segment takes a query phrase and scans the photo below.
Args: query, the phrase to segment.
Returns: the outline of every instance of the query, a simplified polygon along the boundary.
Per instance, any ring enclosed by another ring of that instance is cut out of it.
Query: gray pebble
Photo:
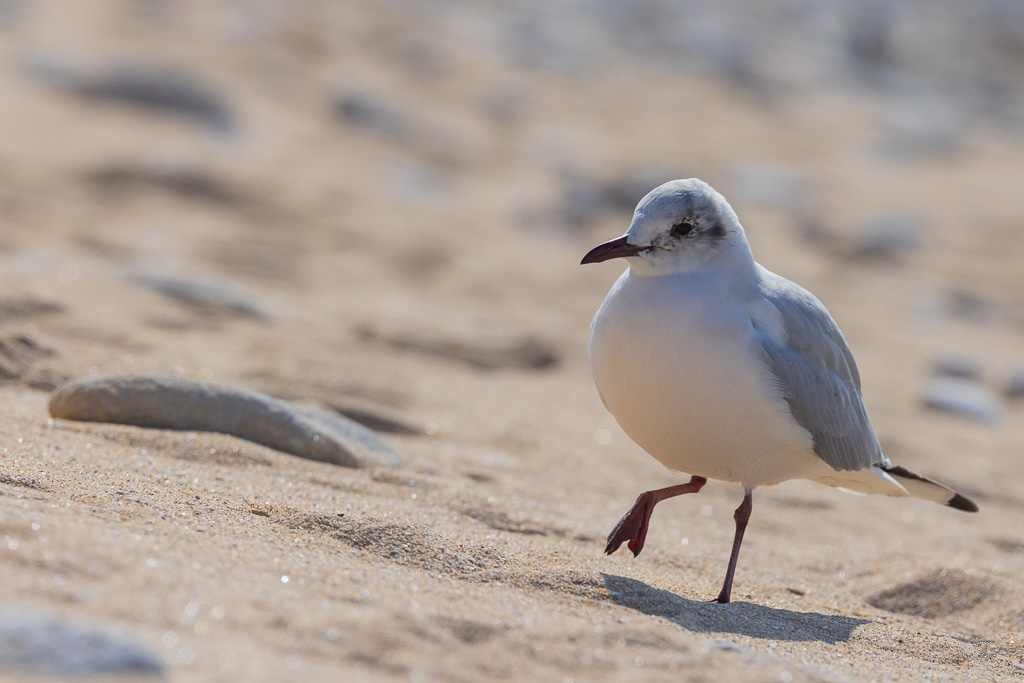
[[[148,275],[136,278],[137,282],[150,289],[205,313],[262,319],[267,317],[258,307],[235,293],[216,283],[183,280],[166,276]]]
[[[464,163],[474,154],[472,142],[458,127],[439,127],[428,124],[411,114],[409,107],[374,94],[357,90],[348,90],[334,98],[333,109],[336,117],[350,126],[372,132],[382,138],[406,147],[409,151],[427,161],[444,167],[457,166]]]
[[[884,123],[885,132],[877,144],[877,152],[889,157],[912,158],[940,157],[956,152],[960,144],[965,125],[953,112],[951,106],[939,99],[926,94],[910,98],[892,110]]]
[[[905,216],[890,216],[871,221],[855,239],[849,253],[851,257],[862,260],[895,261],[903,259],[921,248],[920,230],[917,222]]]
[[[1019,369],[1010,373],[1006,386],[1006,393],[1010,398],[1017,399],[1024,398],[1024,369]]]
[[[4,29],[13,28],[22,14],[21,0],[0,0],[0,29]]]
[[[998,420],[1002,413],[1002,406],[997,398],[986,388],[970,380],[952,377],[940,377],[930,381],[926,388],[922,399],[925,406],[964,417],[990,423]]]
[[[890,65],[894,58],[896,40],[895,35],[895,4],[886,0],[867,0],[860,2],[845,5],[845,20],[846,46],[856,66],[869,71]]]
[[[61,385],[50,398],[50,413],[55,418],[122,424],[165,429],[209,431],[233,435],[292,455],[349,467],[401,466],[401,459],[375,432],[347,418],[276,399],[247,389],[178,378],[149,375],[121,375],[80,379]]]
[[[944,297],[943,304],[948,315],[978,324],[988,324],[1005,321],[1009,315],[997,303],[986,298],[982,295],[968,290],[950,290]]]
[[[235,126],[235,117],[222,97],[192,74],[179,70],[134,65],[118,66],[92,74],[58,62],[41,59],[29,63],[29,73],[57,88],[91,99],[114,101],[149,110],[182,116],[221,132],[231,132]]]
[[[163,669],[158,657],[126,635],[104,630],[88,624],[79,623],[33,612],[3,607],[0,611],[0,671],[16,672],[38,676],[90,676],[115,674],[162,675]]]
[[[952,354],[936,358],[932,361],[931,368],[933,373],[938,376],[953,377],[970,380],[975,380],[979,379],[981,372],[979,363],[973,358],[963,355],[954,355]]]
[[[152,165],[118,163],[98,167],[85,174],[84,179],[90,188],[105,195],[122,195],[149,189],[161,191],[177,198],[202,202],[210,205],[239,210],[261,206],[259,199],[243,192],[224,180],[201,169],[190,168],[171,163]]]
[[[371,129],[390,137],[398,137],[404,134],[408,128],[407,123],[397,108],[379,97],[366,92],[356,91],[347,91],[339,95],[335,101],[334,108],[336,115],[350,124],[364,128]]]
[[[717,649],[725,651],[740,651],[741,647],[735,643],[725,638],[717,638],[713,641]]]
[[[0,320],[19,318],[31,318],[47,314],[60,313],[65,310],[65,306],[57,301],[28,296],[26,297],[10,297],[0,298]]]

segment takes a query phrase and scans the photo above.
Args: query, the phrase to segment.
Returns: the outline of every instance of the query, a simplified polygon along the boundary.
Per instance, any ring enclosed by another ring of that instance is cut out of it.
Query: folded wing
[[[763,351],[782,390],[795,420],[812,434],[815,453],[835,470],[860,470],[878,464],[887,466],[888,460],[882,451],[861,395],[859,374],[852,354],[840,330],[824,306],[806,289],[762,268],[762,292],[782,315],[784,340],[760,330]]]

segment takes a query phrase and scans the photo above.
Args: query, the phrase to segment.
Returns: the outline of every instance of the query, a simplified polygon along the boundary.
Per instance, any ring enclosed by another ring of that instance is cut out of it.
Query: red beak
[[[626,235],[598,245],[588,252],[581,261],[581,265],[603,262],[612,259],[634,256],[651,248],[648,246],[641,246],[628,244]]]

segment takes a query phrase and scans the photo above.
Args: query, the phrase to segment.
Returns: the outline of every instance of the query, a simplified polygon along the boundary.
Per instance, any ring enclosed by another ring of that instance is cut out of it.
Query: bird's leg
[[[716,602],[723,604],[730,602],[730,596],[740,548],[745,529],[749,520],[752,508],[752,492],[748,490],[739,506],[734,513],[736,528],[732,550],[724,583]]]
[[[641,552],[646,538],[650,518],[657,503],[665,499],[685,494],[698,492],[708,481],[703,477],[693,476],[688,483],[642,493],[631,508],[619,521],[608,537],[605,553],[610,554],[615,552],[623,542],[628,542],[628,547],[635,557]]]

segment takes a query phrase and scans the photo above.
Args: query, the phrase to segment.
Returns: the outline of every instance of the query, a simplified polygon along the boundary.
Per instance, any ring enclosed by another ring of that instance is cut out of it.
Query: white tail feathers
[[[972,500],[935,481],[909,471],[902,467],[892,465],[880,468],[888,475],[897,481],[907,492],[910,496],[946,505],[968,512],[977,512],[979,508]]]
[[[978,512],[978,506],[968,498],[935,481],[909,471],[899,466],[885,466],[877,465],[863,470],[849,471],[837,471],[812,479],[817,482],[858,494],[880,494],[898,497],[909,496],[949,506],[968,512]]]

